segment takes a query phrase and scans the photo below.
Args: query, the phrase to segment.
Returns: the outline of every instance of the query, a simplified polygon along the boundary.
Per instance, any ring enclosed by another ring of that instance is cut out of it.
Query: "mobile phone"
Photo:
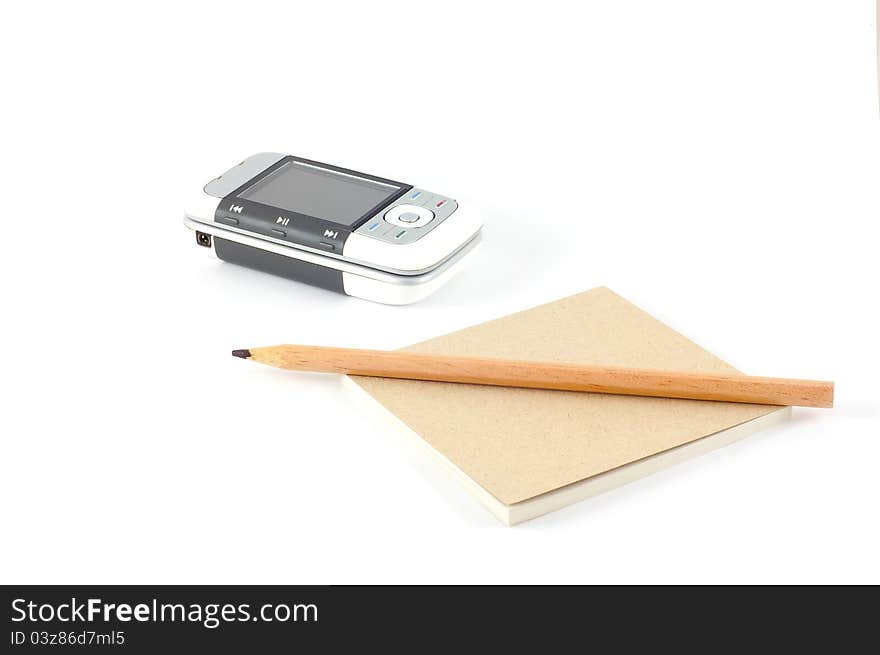
[[[196,233],[196,244],[210,250],[220,259],[352,296],[389,304],[411,304],[431,294],[459,271],[481,243],[482,219],[472,207],[465,207],[454,198],[416,186],[299,157],[274,153],[257,153],[206,184],[199,195],[185,211],[184,224]]]

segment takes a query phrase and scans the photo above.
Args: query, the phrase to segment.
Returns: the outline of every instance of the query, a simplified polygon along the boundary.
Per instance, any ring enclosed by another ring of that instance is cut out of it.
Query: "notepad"
[[[383,423],[415,440],[503,523],[512,525],[561,508],[727,444],[790,416],[790,408],[746,404],[526,389],[352,376],[346,379],[368,410],[378,413]],[[736,375],[737,370],[605,287],[592,290],[410,346],[404,351]]]

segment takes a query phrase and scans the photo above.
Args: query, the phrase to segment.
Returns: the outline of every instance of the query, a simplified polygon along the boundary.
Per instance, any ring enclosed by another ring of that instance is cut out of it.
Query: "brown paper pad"
[[[776,407],[728,403],[507,388],[447,383],[352,377],[356,384],[504,507],[519,504],[782,410]],[[406,351],[714,373],[737,373],[735,369],[606,288],[599,288],[410,346]]]

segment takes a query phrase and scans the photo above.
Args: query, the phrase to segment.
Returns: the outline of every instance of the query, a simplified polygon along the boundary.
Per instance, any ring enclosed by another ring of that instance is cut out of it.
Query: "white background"
[[[880,459],[878,392],[878,228],[880,156],[874,4],[868,0],[630,1],[599,2],[272,3],[16,3],[6,10],[2,42],[3,354],[0,579],[8,583],[711,582],[880,582],[877,463]],[[229,357],[230,349],[284,342],[383,348],[396,347],[604,284],[748,373],[836,380],[835,410],[797,410],[792,423],[597,498],[514,528],[505,528],[413,447],[367,421],[330,376],[288,374]],[[477,200],[486,210],[486,244],[480,258],[443,290],[419,305],[395,308],[340,296],[210,259],[181,224],[183,207],[202,184],[246,156],[262,150],[289,152]]]

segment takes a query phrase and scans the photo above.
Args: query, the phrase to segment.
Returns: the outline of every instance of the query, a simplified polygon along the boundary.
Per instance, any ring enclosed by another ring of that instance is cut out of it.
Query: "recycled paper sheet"
[[[780,409],[772,406],[496,387],[435,382],[352,377],[357,384],[484,489],[506,505],[515,504],[732,427]],[[605,287],[596,289],[404,348],[403,351],[726,374],[738,371]]]

